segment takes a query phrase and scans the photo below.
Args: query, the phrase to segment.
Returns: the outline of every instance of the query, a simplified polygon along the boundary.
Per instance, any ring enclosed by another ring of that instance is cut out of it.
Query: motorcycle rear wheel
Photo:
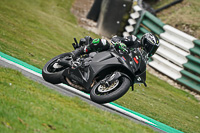
[[[101,81],[96,84],[92,89],[90,93],[90,96],[91,100],[97,103],[102,104],[111,102],[116,100],[123,96],[128,90],[130,86],[130,80],[126,77],[122,75],[122,76],[117,79],[116,82],[115,82],[110,86],[109,87],[108,91],[105,90],[107,89],[100,89],[102,88],[101,83]]]
[[[61,83],[61,79],[63,71],[67,68],[66,67],[54,68],[53,66],[56,62],[57,60],[67,56],[71,56],[71,53],[65,53],[60,55],[59,55],[53,58],[46,63],[42,70],[42,75],[44,80],[53,84],[57,84]]]

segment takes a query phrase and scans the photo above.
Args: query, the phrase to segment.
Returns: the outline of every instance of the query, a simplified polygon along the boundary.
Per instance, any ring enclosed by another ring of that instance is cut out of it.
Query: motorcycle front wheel
[[[68,57],[70,58],[71,57],[71,53],[65,53],[60,55],[59,55],[53,58],[45,64],[45,65],[42,70],[42,75],[44,80],[53,84],[57,84],[61,83],[61,78],[63,71],[67,68],[65,67],[64,67],[58,64],[57,61],[60,59]]]
[[[91,100],[97,103],[102,104],[111,102],[116,100],[123,96],[128,90],[130,86],[130,81],[127,77],[122,75],[122,76],[117,79],[109,86],[105,86],[101,85],[101,81],[96,84],[92,89],[90,93],[90,96]]]

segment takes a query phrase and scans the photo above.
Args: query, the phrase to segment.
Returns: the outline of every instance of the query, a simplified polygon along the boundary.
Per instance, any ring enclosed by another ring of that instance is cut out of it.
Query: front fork
[[[104,85],[107,87],[109,87],[113,82],[114,84],[114,81],[118,79],[120,76],[121,78],[121,73],[116,71],[117,72],[115,72],[109,77],[101,81],[101,83],[99,84]]]
[[[100,84],[103,85],[105,85],[107,88],[109,86],[116,80],[120,77],[123,76],[127,77],[130,81],[131,82],[132,92],[134,89],[133,83],[129,76],[123,73],[116,71],[110,76],[110,77],[103,80],[102,80]]]

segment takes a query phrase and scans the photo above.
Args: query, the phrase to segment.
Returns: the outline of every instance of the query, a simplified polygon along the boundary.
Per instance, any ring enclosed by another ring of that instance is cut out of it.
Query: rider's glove
[[[117,50],[121,50],[123,52],[128,53],[129,51],[127,47],[124,43],[113,43],[113,44]]]

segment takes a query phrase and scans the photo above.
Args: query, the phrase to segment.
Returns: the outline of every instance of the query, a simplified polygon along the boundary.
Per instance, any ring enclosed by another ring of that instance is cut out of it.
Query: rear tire
[[[65,53],[60,55],[59,55],[53,58],[45,64],[45,65],[42,70],[42,75],[44,80],[53,84],[57,84],[61,83],[61,82],[62,75],[63,71],[67,68],[63,67],[56,70],[51,71],[51,70],[53,66],[57,60],[64,57],[69,56],[72,54],[70,53]]]
[[[130,86],[130,80],[126,77],[122,75],[119,79],[118,78],[119,82],[117,86],[115,88],[108,92],[99,91],[99,89],[98,89],[101,85],[100,83],[101,81],[96,84],[92,89],[90,93],[90,96],[91,100],[97,103],[102,104],[114,101],[123,96],[128,90]]]

